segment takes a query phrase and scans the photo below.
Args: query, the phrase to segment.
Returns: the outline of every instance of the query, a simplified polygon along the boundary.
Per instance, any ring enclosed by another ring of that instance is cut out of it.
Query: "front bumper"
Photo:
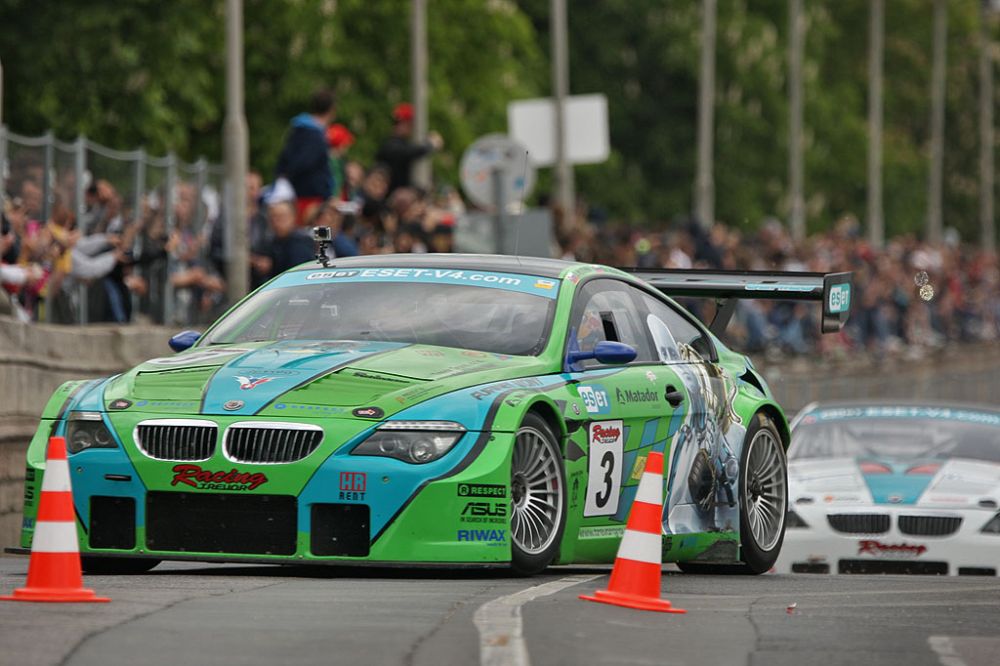
[[[94,556],[141,557],[168,560],[226,561],[283,563],[497,565],[511,561],[507,511],[494,508],[508,502],[511,433],[468,432],[452,451],[436,462],[418,466],[387,458],[349,455],[344,448],[296,463],[260,465],[233,463],[218,451],[212,459],[195,463],[153,460],[138,451],[131,439],[131,428],[116,426],[113,433],[121,440],[117,449],[93,449],[69,455],[81,554]],[[25,515],[20,546],[30,548],[44,467],[40,454],[53,424],[43,421],[29,451]],[[191,472],[186,466],[196,465],[202,472]],[[328,434],[337,428],[323,423]]]
[[[1000,569],[1000,535],[981,533],[981,529],[993,515],[993,511],[973,510],[947,510],[925,509],[918,506],[892,507],[882,506],[833,510],[821,507],[804,507],[800,505],[793,508],[809,527],[787,528],[775,570],[781,573],[904,573],[950,575],[996,575]],[[934,518],[961,519],[961,524],[955,532],[947,535],[923,535],[907,534],[900,530],[900,516],[925,516]],[[832,528],[829,515],[875,514],[888,516],[888,530],[877,533],[846,533]]]

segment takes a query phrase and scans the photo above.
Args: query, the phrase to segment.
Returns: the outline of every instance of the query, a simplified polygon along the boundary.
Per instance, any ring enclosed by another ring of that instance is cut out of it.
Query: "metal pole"
[[[76,194],[76,212],[78,224],[84,219],[85,208],[84,197],[84,177],[87,167],[87,141],[84,135],[79,135],[74,145],[74,169]],[[78,323],[85,324],[89,322],[89,300],[90,288],[84,283],[79,281],[76,289],[77,299],[77,315]]]
[[[414,139],[421,143],[426,142],[428,131],[428,91],[427,76],[428,60],[426,14],[426,0],[411,0],[411,74],[412,102],[414,109]],[[432,163],[430,158],[417,161],[413,169],[412,177],[415,184],[425,188],[430,186],[432,181]]]
[[[884,231],[882,183],[883,68],[884,64],[884,0],[871,0],[870,11],[869,63],[868,146],[868,164],[867,221],[869,241],[875,248],[881,248],[884,244]]]
[[[144,226],[148,221],[142,219],[142,205],[146,184],[146,154],[144,148],[140,147],[137,152],[133,175],[134,180],[132,225],[143,225],[143,232],[138,233],[134,236],[131,249],[134,258],[139,258],[141,251],[141,233],[149,232]],[[134,322],[140,313],[141,299],[136,292],[130,290],[131,306],[131,317]],[[137,272],[141,269],[137,264],[132,270]]]
[[[2,58],[0,58],[0,125],[3,125],[3,95],[4,89],[3,85],[4,81],[4,74],[2,62]]]
[[[696,211],[700,223],[707,227],[714,223],[714,185],[713,170],[714,105],[717,0],[702,0],[701,66],[699,85],[698,128],[698,154],[696,188]]]
[[[980,152],[980,214],[981,236],[980,242],[982,250],[992,250],[995,244],[994,199],[994,155],[993,99],[994,95],[993,76],[992,44],[990,26],[990,6],[984,1],[981,5],[980,20],[980,38],[979,69],[980,87],[979,114]]]
[[[42,201],[41,220],[43,223],[48,221],[50,216],[51,210],[52,189],[51,184],[52,179],[51,175],[54,168],[54,143],[55,139],[51,129],[43,135],[45,141],[44,148],[44,169],[42,187],[42,191],[43,197]]]
[[[802,64],[804,48],[804,30],[802,14],[802,0],[790,0],[789,9],[789,29],[790,33],[789,46],[789,104],[790,110],[789,149],[790,228],[793,239],[802,240],[805,235],[805,220],[803,190],[802,119]]]
[[[496,254],[505,254],[505,245],[504,240],[506,220],[505,191],[505,173],[503,168],[497,167],[491,171],[493,188],[494,202],[494,242]]]
[[[7,162],[7,132],[6,127],[0,124],[0,209],[2,211],[4,202],[6,188],[6,184],[3,175]]]
[[[225,160],[225,218],[227,226],[227,239],[228,269],[226,279],[228,301],[233,305],[249,291],[249,256],[248,223],[246,209],[246,183],[248,167],[248,137],[244,103],[243,16],[242,0],[226,0],[226,116],[224,126]]]
[[[167,170],[163,203],[165,223],[167,238],[171,238],[175,229],[175,212],[174,205],[177,171],[177,162],[176,157],[172,152],[167,154]],[[173,272],[174,257],[170,252],[167,256],[167,266],[165,282],[162,286],[163,310],[163,324],[174,325],[175,298],[174,289],[170,279]]]
[[[563,212],[562,225],[564,229],[571,227],[575,216],[574,176],[572,167],[568,161],[565,131],[565,106],[569,91],[568,46],[566,0],[551,0],[550,25],[552,36],[552,75],[554,114],[554,132],[557,190],[557,201]]]
[[[934,0],[932,88],[931,92],[932,102],[929,182],[928,186],[927,241],[936,242],[941,241],[943,224],[942,201],[942,191],[944,140],[946,67],[947,21],[947,0]]]

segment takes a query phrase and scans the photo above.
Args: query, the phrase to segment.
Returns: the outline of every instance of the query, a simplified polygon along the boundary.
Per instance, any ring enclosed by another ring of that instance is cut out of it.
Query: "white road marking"
[[[946,636],[929,636],[928,643],[931,648],[938,656],[939,662],[944,666],[968,666],[962,658],[953,644],[950,637]]]
[[[473,620],[480,637],[480,663],[484,666],[530,666],[530,661],[522,631],[521,606],[540,597],[547,596],[569,587],[599,578],[599,574],[589,576],[571,576],[532,587],[485,603],[476,610]]]

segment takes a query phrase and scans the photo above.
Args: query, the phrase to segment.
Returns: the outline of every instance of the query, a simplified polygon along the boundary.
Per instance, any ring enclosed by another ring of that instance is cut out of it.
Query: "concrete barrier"
[[[36,428],[41,411],[54,389],[65,381],[98,377],[118,373],[146,359],[171,353],[166,343],[175,330],[149,326],[96,326],[73,327],[23,323],[0,316],[0,549],[18,544],[19,538],[26,448]]]

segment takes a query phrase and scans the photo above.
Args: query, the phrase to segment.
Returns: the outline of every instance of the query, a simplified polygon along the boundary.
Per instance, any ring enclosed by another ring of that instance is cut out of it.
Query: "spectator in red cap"
[[[332,196],[338,200],[345,201],[349,199],[346,184],[345,164],[347,151],[354,142],[354,136],[343,124],[338,123],[328,126],[326,135],[329,151],[329,158],[330,168],[333,180]]]
[[[307,112],[294,117],[276,168],[276,178],[286,178],[295,191],[298,222],[302,225],[308,213],[332,195],[333,179],[331,175],[326,136],[327,128],[335,115],[335,97],[332,91],[324,89],[313,94]]]
[[[412,105],[408,103],[401,103],[396,106],[393,112],[393,133],[381,145],[376,155],[376,160],[387,166],[390,171],[389,193],[400,187],[410,186],[412,166],[418,160],[441,148],[444,142],[438,132],[430,132],[426,143],[416,143],[412,141],[414,112]]]

